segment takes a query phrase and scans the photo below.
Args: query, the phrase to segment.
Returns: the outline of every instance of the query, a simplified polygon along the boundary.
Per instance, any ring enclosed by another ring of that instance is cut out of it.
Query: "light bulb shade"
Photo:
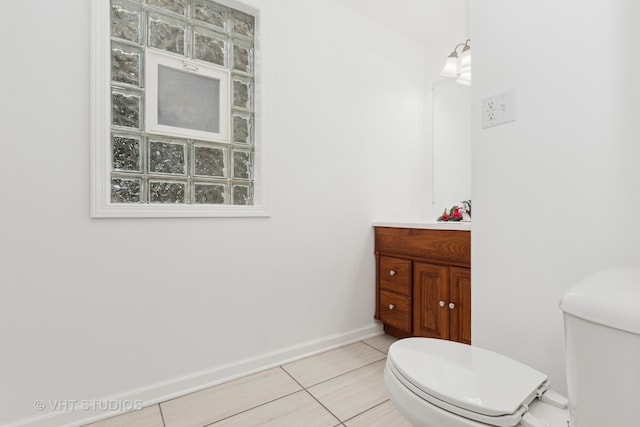
[[[461,73],[456,80],[456,83],[461,84],[459,85],[470,86],[471,84],[471,72],[469,68],[469,71]]]
[[[459,71],[459,63],[458,59],[457,54],[455,56],[451,55],[448,57],[444,67],[442,70],[441,75],[443,77],[450,77],[454,78],[458,77]]]
[[[470,50],[463,50],[460,57],[460,72],[463,73],[467,71],[470,71],[471,65],[471,55]]]

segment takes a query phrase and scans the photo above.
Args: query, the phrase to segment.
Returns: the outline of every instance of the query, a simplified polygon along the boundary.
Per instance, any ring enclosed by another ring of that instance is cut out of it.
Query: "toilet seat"
[[[548,389],[547,377],[538,371],[507,357],[487,350],[450,341],[427,338],[408,338],[394,343],[389,349],[387,363],[390,371],[402,384],[420,398],[442,409],[468,419],[493,426],[510,427],[518,425],[527,412],[529,404]]]

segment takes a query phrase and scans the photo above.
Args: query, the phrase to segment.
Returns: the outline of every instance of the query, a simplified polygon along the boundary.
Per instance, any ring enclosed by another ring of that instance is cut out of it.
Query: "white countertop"
[[[453,221],[442,222],[434,221],[418,221],[414,222],[394,221],[383,221],[373,220],[373,226],[377,227],[410,228],[423,229],[452,230],[465,231],[471,231],[471,222],[465,222],[461,221],[457,222]]]

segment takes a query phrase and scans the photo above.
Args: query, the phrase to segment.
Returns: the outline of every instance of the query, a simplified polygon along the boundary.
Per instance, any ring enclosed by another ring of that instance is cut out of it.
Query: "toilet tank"
[[[640,328],[640,268],[616,268],[599,272],[585,278],[570,288],[562,298],[560,306],[564,313],[567,381],[571,420],[571,427],[617,427],[640,426]]]

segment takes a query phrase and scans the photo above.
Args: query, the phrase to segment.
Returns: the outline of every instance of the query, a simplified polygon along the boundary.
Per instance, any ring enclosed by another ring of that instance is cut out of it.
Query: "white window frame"
[[[179,57],[152,49],[147,49],[145,56],[145,71],[146,83],[145,106],[145,132],[185,138],[193,138],[201,140],[219,142],[228,142],[230,122],[230,74],[228,70]],[[158,122],[159,91],[158,80],[159,67],[165,67],[178,71],[214,79],[219,82],[219,96],[217,108],[219,112],[219,132],[210,132],[182,127],[165,125]]]
[[[174,204],[153,203],[143,204],[111,203],[111,51],[110,0],[92,0],[91,5],[91,95],[90,103],[91,113],[91,153],[91,198],[90,215],[94,218],[136,218],[171,217],[269,217],[266,193],[266,151],[260,136],[260,75],[256,72],[254,76],[254,126],[253,205]],[[258,10],[231,0],[216,0],[216,2],[258,17]],[[259,50],[260,36],[259,19],[255,21],[255,69],[259,69]]]

